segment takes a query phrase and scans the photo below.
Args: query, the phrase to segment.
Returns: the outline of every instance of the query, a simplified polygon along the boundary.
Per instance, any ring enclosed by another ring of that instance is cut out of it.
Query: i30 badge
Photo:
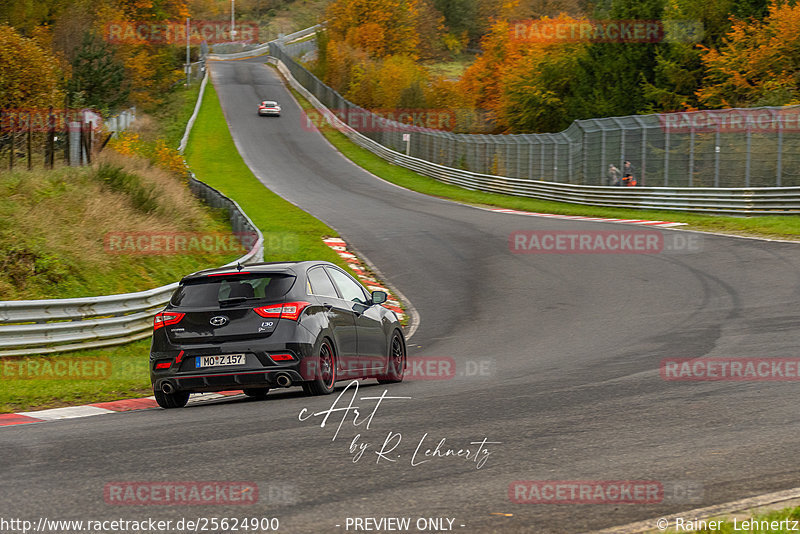
[[[210,319],[210,323],[211,325],[219,327],[219,326],[223,326],[229,322],[229,319],[225,316],[215,316]]]

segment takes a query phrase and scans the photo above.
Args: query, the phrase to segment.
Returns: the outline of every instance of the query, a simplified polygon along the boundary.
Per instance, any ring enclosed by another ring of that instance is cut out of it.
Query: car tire
[[[406,348],[404,340],[400,332],[395,331],[392,336],[389,346],[389,353],[387,359],[386,369],[384,373],[378,377],[378,382],[381,384],[398,383],[403,381],[405,371],[407,362]]]
[[[166,409],[181,408],[187,404],[190,393],[181,391],[169,394],[163,392],[158,389],[154,389],[154,396],[159,406]]]
[[[266,399],[267,395],[271,388],[265,387],[261,387],[259,388],[247,388],[243,389],[243,393],[247,396],[252,398],[261,399]]]
[[[316,365],[315,375],[315,379],[303,383],[303,389],[306,394],[314,396],[331,394],[333,392],[336,379],[337,359],[332,344],[328,339],[324,339],[321,344],[317,357],[318,365]]]

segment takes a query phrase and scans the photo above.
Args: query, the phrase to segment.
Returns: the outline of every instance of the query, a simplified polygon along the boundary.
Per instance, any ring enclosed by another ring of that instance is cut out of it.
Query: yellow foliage
[[[731,107],[761,105],[780,105],[796,102],[800,96],[796,82],[800,74],[800,4],[785,3],[774,0],[770,6],[768,15],[763,21],[753,20],[734,20],[731,29],[719,50],[704,48],[703,60],[708,70],[704,87],[697,92],[700,102],[710,107]]]
[[[186,175],[186,170],[183,158],[177,150],[168,146],[165,140],[161,138],[157,139],[154,143],[149,143],[143,140],[139,134],[134,132],[120,132],[109,142],[108,147],[120,154],[127,156],[142,156],[148,158],[153,165],[182,177]]]
[[[63,97],[58,88],[59,73],[57,68],[58,62],[54,56],[40,47],[33,39],[24,38],[12,27],[0,24],[0,109],[42,107],[63,104]]]

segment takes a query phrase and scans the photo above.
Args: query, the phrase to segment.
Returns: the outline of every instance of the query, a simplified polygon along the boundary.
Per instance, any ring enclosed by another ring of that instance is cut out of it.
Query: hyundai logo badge
[[[210,323],[211,325],[219,327],[219,326],[223,326],[229,322],[229,319],[225,316],[215,316],[210,319]]]

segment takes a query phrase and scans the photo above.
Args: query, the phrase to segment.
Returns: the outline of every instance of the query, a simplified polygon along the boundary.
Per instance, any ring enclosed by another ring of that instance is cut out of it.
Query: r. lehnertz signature
[[[378,397],[360,397],[358,401],[377,401],[371,411],[362,410],[360,406],[355,404],[358,391],[358,381],[353,379],[341,392],[328,409],[310,414],[307,408],[303,408],[298,415],[299,421],[305,421],[313,417],[322,417],[320,428],[325,428],[331,415],[341,413],[342,417],[331,440],[335,441],[348,418],[352,414],[351,424],[363,432],[369,430],[379,408],[384,400],[394,400],[411,399],[411,397],[388,396],[386,390]],[[490,441],[485,437],[478,441],[470,441],[467,447],[452,447],[447,444],[447,438],[441,438],[436,445],[432,446],[435,440],[430,439],[427,432],[416,442],[416,446],[410,457],[411,466],[418,466],[436,459],[448,458],[474,462],[476,469],[482,469],[492,452],[488,445],[498,445],[502,442]],[[386,462],[395,463],[404,456],[397,450],[403,440],[403,435],[399,432],[389,431],[379,449],[370,442],[363,439],[361,433],[356,434],[349,446],[349,451],[353,456],[353,462],[357,463],[363,458],[365,452],[370,451],[376,455],[376,463]],[[339,406],[340,401],[349,393],[351,398],[346,406]]]

